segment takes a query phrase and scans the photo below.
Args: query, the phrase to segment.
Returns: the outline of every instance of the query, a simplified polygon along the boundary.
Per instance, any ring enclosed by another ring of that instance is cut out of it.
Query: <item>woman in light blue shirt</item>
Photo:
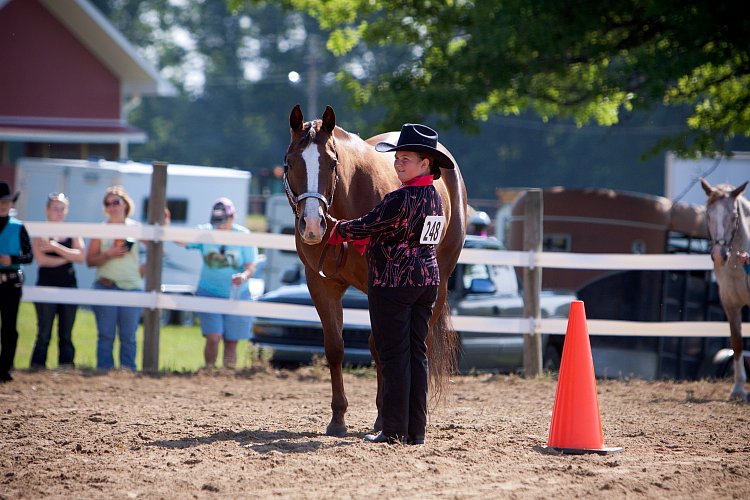
[[[186,248],[200,250],[203,260],[196,296],[226,298],[249,301],[251,297],[247,282],[254,272],[258,252],[255,246],[239,246],[208,243],[187,243]],[[217,359],[219,344],[222,339],[224,343],[223,367],[233,369],[236,364],[236,353],[238,341],[250,339],[251,316],[200,312],[199,316],[202,332],[206,340],[204,351],[204,357],[207,368],[214,368]],[[213,229],[249,233],[247,228],[234,223],[235,208],[233,202],[227,198],[221,197],[214,202],[211,214],[210,224],[198,226],[203,229]]]

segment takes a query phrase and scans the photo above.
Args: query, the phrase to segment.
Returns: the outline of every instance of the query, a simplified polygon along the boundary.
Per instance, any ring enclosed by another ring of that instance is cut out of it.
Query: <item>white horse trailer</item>
[[[42,222],[46,220],[45,209],[48,193],[63,192],[71,199],[67,222],[84,223],[97,223],[105,220],[102,204],[105,188],[122,184],[135,203],[130,217],[145,224],[147,220],[147,210],[151,187],[152,165],[143,163],[36,158],[23,158],[18,160],[16,168],[17,187],[21,194],[15,206],[19,220],[31,222]],[[208,222],[213,201],[222,196],[230,198],[235,204],[237,212],[234,220],[244,225],[247,209],[250,178],[249,172],[239,170],[201,166],[167,165],[167,202],[173,225],[192,227]],[[165,291],[191,291],[197,283],[201,264],[200,252],[187,250],[171,242],[164,242],[162,281]],[[90,287],[94,280],[95,270],[80,264],[75,264],[79,287],[84,288]],[[36,283],[37,265],[25,266],[28,284]]]

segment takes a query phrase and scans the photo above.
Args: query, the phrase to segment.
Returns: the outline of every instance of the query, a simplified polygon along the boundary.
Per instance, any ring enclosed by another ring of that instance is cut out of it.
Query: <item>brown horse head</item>
[[[327,228],[327,219],[330,219],[329,210],[332,203],[338,177],[337,167],[338,161],[333,135],[336,124],[336,117],[333,109],[328,105],[321,119],[305,122],[300,106],[296,105],[290,114],[291,141],[285,156],[284,171],[284,187],[296,219],[297,229],[302,241],[310,246],[321,243]]]
[[[706,216],[711,247],[711,258],[715,265],[725,265],[729,258],[732,245],[739,228],[741,215],[737,199],[745,191],[748,181],[737,187],[727,184],[720,184],[712,187],[705,179],[701,177],[701,184],[708,197],[706,205]]]

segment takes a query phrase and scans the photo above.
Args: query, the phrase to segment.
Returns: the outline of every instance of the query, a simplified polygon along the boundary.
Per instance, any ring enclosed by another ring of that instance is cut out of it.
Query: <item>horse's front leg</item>
[[[324,320],[321,314],[321,320],[324,332],[324,347],[331,377],[332,395],[331,405],[332,413],[332,418],[326,429],[326,435],[341,437],[345,436],[347,429],[344,417],[348,407],[348,401],[346,397],[343,379],[344,346],[342,333],[343,313],[339,306],[338,319],[331,318]]]
[[[731,340],[730,341],[733,352],[734,383],[729,398],[731,400],[747,401],[747,394],[744,387],[746,380],[746,374],[743,356],[743,347],[741,329],[741,307],[727,314],[730,327]]]
[[[332,417],[326,429],[326,435],[342,437],[346,434],[347,429],[345,421],[345,415],[348,405],[344,387],[343,377],[344,345],[342,333],[343,323],[343,310],[341,299],[346,288],[346,284],[337,282],[333,280],[325,280],[316,274],[306,269],[309,290],[319,316],[323,330],[324,342],[324,349],[331,377],[332,395],[331,403]]]

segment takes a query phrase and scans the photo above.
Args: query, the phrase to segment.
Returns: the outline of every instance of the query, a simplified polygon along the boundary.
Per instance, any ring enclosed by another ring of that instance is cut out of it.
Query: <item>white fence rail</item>
[[[319,321],[314,307],[264,302],[245,302],[152,292],[134,292],[79,289],[65,289],[24,285],[23,300],[34,302],[69,303],[96,305],[117,304],[149,308],[230,313],[244,315]],[[584,254],[463,249],[458,262],[508,265],[519,267],[565,268],[570,269],[654,270],[711,270],[712,265],[708,255],[624,254]],[[245,245],[286,250],[295,250],[294,236],[264,233],[245,234],[225,231],[205,231],[186,227],[145,225],[134,226],[95,224],[31,222],[24,223],[33,238],[58,235],[103,238],[130,237],[142,240],[165,241],[190,241],[206,243]],[[587,320],[589,335],[709,337],[727,337],[730,331],[726,322],[647,322]],[[537,324],[533,318],[507,318],[468,316],[453,316],[453,324],[460,331],[517,334],[539,331],[550,334],[565,334],[567,319],[540,319]],[[345,309],[344,320],[350,324],[370,325],[367,310]],[[750,323],[742,326],[750,331]]]

